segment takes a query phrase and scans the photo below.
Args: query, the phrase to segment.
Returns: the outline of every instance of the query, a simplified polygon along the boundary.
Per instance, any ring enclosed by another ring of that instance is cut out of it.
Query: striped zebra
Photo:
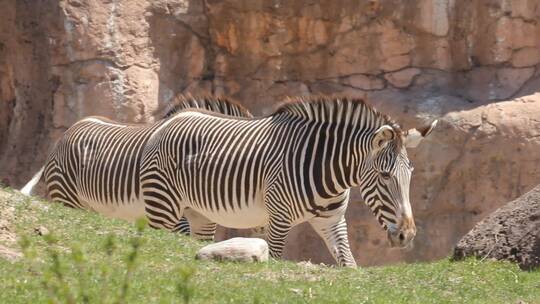
[[[147,142],[158,129],[183,111],[194,109],[201,111],[213,111],[221,114],[242,117],[253,117],[246,109],[228,99],[208,96],[198,97],[179,95],[163,108],[156,111],[155,116],[163,118],[152,125],[137,125],[114,122],[102,117],[88,117],[76,123],[65,132],[48,157],[45,164],[20,192],[28,195],[43,176],[47,186],[47,192],[51,199],[70,207],[92,210],[110,217],[132,220],[145,216],[145,210],[140,191],[141,158]],[[189,223],[182,217],[170,230],[189,234]],[[190,212],[187,208],[186,215]]]
[[[349,248],[345,215],[351,188],[358,186],[362,197],[384,229],[392,246],[408,246],[417,233],[409,200],[409,185],[413,168],[408,158],[406,148],[416,147],[434,128],[437,121],[423,128],[404,131],[386,115],[381,114],[361,100],[318,96],[293,99],[279,107],[272,115],[259,118],[246,118],[228,117],[210,112],[196,111],[182,112],[163,122],[153,126],[152,133],[141,154],[140,183],[146,216],[153,227],[172,230],[184,214],[189,220],[193,234],[211,237],[216,224],[232,228],[248,228],[265,226],[271,257],[281,257],[286,237],[293,226],[307,221],[324,240],[331,253],[339,265],[355,267],[356,263]]]

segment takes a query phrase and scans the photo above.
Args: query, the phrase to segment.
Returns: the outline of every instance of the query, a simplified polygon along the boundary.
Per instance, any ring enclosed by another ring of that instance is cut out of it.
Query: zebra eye
[[[380,174],[383,179],[387,180],[391,178],[391,176],[389,172],[381,172]]]

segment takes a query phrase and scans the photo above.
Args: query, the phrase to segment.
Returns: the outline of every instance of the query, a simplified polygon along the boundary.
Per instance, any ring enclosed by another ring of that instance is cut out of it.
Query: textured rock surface
[[[443,120],[429,141],[410,153],[416,168],[412,181],[411,198],[419,229],[415,250],[407,252],[389,250],[384,243],[384,235],[355,192],[348,215],[353,250],[361,265],[431,259],[447,255],[457,240],[485,215],[536,185],[540,177],[539,95],[540,87],[540,5],[537,0],[500,0],[478,1],[425,0],[419,1],[380,0],[360,1],[167,0],[101,1],[54,0],[25,1],[0,0],[0,166],[0,181],[19,186],[38,169],[56,138],[77,119],[89,115],[103,115],[120,121],[147,122],[154,109],[178,92],[210,92],[234,96],[256,114],[270,113],[273,105],[286,95],[336,93],[364,97],[399,120],[406,127],[437,117]],[[331,261],[321,241],[307,227],[298,227],[288,241],[286,256],[293,259],[313,257],[316,262]]]
[[[196,256],[197,259],[206,260],[230,261],[247,262],[261,262],[268,261],[269,254],[268,249],[268,245],[265,240],[258,238],[250,238],[237,237],[208,245],[199,250]]]
[[[454,250],[454,259],[460,259],[467,256],[475,256],[485,258],[492,258],[500,260],[509,260],[518,263],[522,269],[532,269],[540,266],[540,186],[537,187],[515,200],[500,208],[484,219],[462,238],[456,246]]]

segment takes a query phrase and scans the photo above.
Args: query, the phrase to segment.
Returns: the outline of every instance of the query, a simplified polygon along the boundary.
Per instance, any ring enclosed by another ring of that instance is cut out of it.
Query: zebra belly
[[[112,203],[95,202],[93,201],[85,200],[84,202],[89,210],[91,210],[108,217],[114,218],[121,219],[133,222],[140,218],[145,217],[144,201],[140,200],[134,200],[130,202]]]
[[[221,209],[219,211],[215,210],[210,210],[193,207],[191,207],[212,221],[220,225],[228,228],[243,229],[265,226],[268,222],[269,216],[263,204],[254,204],[238,209],[231,210],[229,209],[225,210]]]

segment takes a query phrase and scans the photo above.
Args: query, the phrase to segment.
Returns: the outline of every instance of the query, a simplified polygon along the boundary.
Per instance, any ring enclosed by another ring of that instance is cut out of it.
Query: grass
[[[304,303],[509,303],[540,303],[540,271],[522,272],[515,264],[469,259],[459,262],[452,262],[446,259],[430,263],[405,264],[357,269],[344,269],[274,260],[267,263],[247,264],[197,261],[193,258],[197,250],[205,244],[183,236],[153,229],[143,229],[122,221],[109,219],[95,214],[23,197],[11,190],[0,188],[0,205],[17,205],[13,225],[26,255],[13,263],[0,258],[0,303],[56,302],[77,303]],[[41,235],[35,231],[50,231]]]

